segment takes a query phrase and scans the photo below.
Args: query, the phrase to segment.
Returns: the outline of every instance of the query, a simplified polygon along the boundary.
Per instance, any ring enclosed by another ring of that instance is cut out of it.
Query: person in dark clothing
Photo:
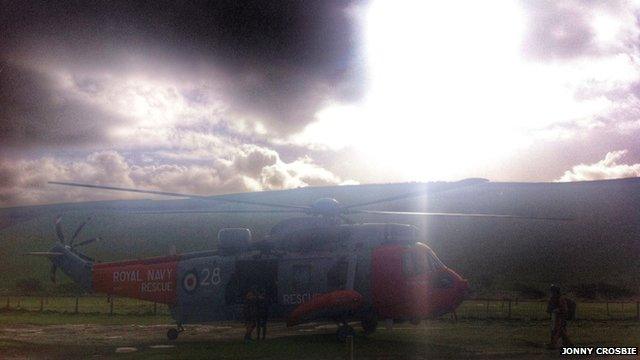
[[[548,347],[554,349],[559,349],[558,341],[562,338],[562,346],[567,347],[573,346],[567,334],[567,320],[569,312],[569,309],[567,300],[561,293],[560,287],[553,285],[550,288],[550,297],[547,308],[547,312],[551,314],[552,319],[551,326],[551,341]]]
[[[244,338],[245,342],[252,341],[252,333],[256,326],[257,318],[257,291],[253,288],[245,293],[244,302],[243,313],[245,322],[246,330]]]
[[[266,338],[267,320],[268,320],[269,308],[270,303],[269,298],[265,292],[261,291],[258,296],[257,301],[257,339],[260,340],[261,335],[263,340]]]

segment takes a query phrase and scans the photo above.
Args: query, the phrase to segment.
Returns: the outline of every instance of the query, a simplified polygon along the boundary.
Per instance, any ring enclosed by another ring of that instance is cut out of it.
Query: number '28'
[[[210,268],[203,268],[201,271],[201,277],[202,279],[200,285],[203,286],[213,286],[217,285],[221,282],[220,269],[219,267],[216,267],[212,269]]]

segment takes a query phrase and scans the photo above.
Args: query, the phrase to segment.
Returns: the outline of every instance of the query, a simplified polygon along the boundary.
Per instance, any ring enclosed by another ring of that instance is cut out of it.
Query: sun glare
[[[517,150],[530,145],[540,136],[549,136],[548,127],[559,122],[582,120],[607,107],[610,102],[602,95],[576,101],[575,92],[587,81],[623,81],[635,72],[630,61],[624,58],[564,64],[540,64],[523,56],[524,14],[516,2],[440,2],[408,1],[399,6],[397,2],[376,1],[371,5],[366,16],[365,45],[370,84],[365,101],[359,106],[333,105],[317,113],[317,120],[295,138],[300,142],[320,144],[335,149],[350,148],[378,164],[379,168],[392,175],[389,179],[434,180],[447,180],[479,173],[491,163],[505,160]],[[606,29],[612,24],[601,18],[599,26]]]

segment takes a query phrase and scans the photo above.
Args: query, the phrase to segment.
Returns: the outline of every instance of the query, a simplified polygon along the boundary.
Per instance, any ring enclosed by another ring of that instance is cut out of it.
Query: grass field
[[[12,324],[0,323],[0,353],[7,357],[52,358],[85,358],[89,357],[173,359],[345,359],[347,352],[346,345],[335,341],[335,326],[314,324],[288,329],[282,324],[270,324],[269,338],[265,342],[245,344],[242,340],[243,327],[238,324],[194,325],[187,328],[177,341],[170,342],[165,339],[165,331],[170,326],[165,317],[145,317],[154,320],[144,325],[136,317],[97,315],[87,316],[39,314],[30,314],[23,318],[16,316],[10,317]],[[523,358],[521,359],[554,357],[559,353],[545,348],[549,332],[548,321],[466,320],[433,320],[414,326],[406,324],[398,325],[392,330],[380,329],[371,336],[357,335],[354,340],[355,359]],[[628,321],[578,321],[570,325],[570,334],[577,346],[640,346],[640,323]],[[137,351],[129,354],[116,354],[117,348],[132,347]],[[22,321],[33,323],[53,323],[50,325],[23,325]],[[113,318],[123,322],[119,325],[113,325]]]
[[[152,313],[153,303],[127,299],[114,299],[114,315],[109,315],[109,306],[105,298],[93,297],[79,298],[79,314],[74,314],[75,298],[49,298],[47,306],[54,310],[39,311],[40,298],[21,298],[20,309],[0,311],[0,353],[0,357],[61,358],[85,358],[91,356],[126,358],[179,359],[241,358],[260,359],[302,358],[309,359],[339,359],[345,357],[346,347],[335,340],[335,326],[331,324],[310,324],[287,329],[282,323],[271,323],[268,342],[245,344],[241,341],[243,328],[239,323],[231,322],[208,325],[189,325],[177,341],[169,342],[165,336],[166,330],[174,325],[165,307],[158,306],[157,316]],[[506,319],[508,306],[506,302],[473,301],[465,301],[457,311],[458,321],[447,315],[439,319],[426,321],[419,325],[396,324],[391,332],[381,325],[376,333],[369,336],[357,335],[354,343],[355,359],[382,359],[403,358],[407,359],[440,358],[537,358],[558,355],[544,347],[550,333],[543,302],[512,302],[512,320]],[[577,346],[640,346],[640,322],[633,320],[579,320],[569,323],[570,334]],[[606,318],[606,304],[578,303],[582,317]],[[609,315],[615,318],[634,318],[636,307],[627,303],[624,313],[620,304],[610,304]],[[119,347],[136,347],[136,352],[129,354],[115,354]]]
[[[525,300],[516,301],[512,300],[510,306],[508,300],[468,300],[463,302],[456,312],[458,319],[496,319],[543,320],[548,319],[545,301]],[[112,313],[117,316],[134,316],[145,320],[150,316],[170,318],[168,308],[164,305],[141,300],[121,298],[112,298],[113,305],[103,296],[83,296],[78,298],[77,316],[103,315]],[[76,314],[76,297],[68,297],[0,296],[0,309],[7,309],[6,304],[8,297],[10,309],[19,311],[4,312],[4,316],[16,316],[21,313],[24,319],[29,318],[27,312],[42,312],[46,314]],[[631,320],[638,319],[638,302],[627,302],[597,302],[578,302],[577,317],[584,320]],[[0,318],[0,323],[7,323],[6,319]]]

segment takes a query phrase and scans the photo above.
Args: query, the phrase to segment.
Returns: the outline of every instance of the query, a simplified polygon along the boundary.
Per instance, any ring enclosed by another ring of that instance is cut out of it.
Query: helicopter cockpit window
[[[414,258],[411,252],[404,252],[402,256],[402,264],[403,274],[406,276],[413,276],[415,272],[414,259]]]
[[[311,265],[295,265],[292,267],[292,271],[291,286],[292,290],[297,291],[307,290],[310,286],[311,280]]]
[[[430,253],[423,253],[421,257],[422,260],[425,268],[427,272],[431,272],[435,270],[434,262],[432,260],[429,254]]]
[[[427,272],[427,268],[426,264],[424,260],[424,255],[423,255],[416,251],[408,251],[403,254],[402,260],[403,272],[405,276],[413,276],[423,274]]]
[[[425,262],[425,257],[423,253],[416,251],[412,252],[414,259],[415,274],[423,274],[427,272],[429,270],[427,266],[427,262]]]
[[[428,255],[416,249],[405,252],[402,257],[403,269],[403,273],[407,276],[413,276],[423,274],[432,271],[431,262],[428,258]]]
[[[427,253],[427,256],[431,265],[431,268],[434,270],[446,268],[446,267],[432,251]]]

